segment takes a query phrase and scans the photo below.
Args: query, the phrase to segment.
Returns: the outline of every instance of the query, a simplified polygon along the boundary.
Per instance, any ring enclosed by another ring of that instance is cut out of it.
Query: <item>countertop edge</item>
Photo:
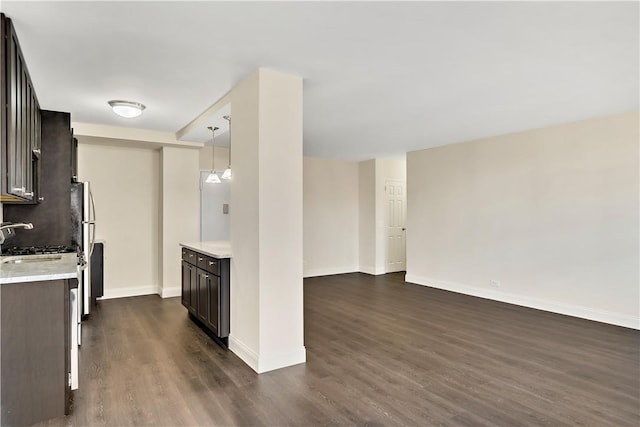
[[[45,281],[77,278],[77,272],[71,273],[64,273],[45,275],[24,276],[5,278],[0,279],[0,285],[20,283]]]
[[[180,243],[178,245],[212,257],[218,259],[228,259],[232,258],[232,252],[230,246],[228,242],[202,242],[192,243]]]

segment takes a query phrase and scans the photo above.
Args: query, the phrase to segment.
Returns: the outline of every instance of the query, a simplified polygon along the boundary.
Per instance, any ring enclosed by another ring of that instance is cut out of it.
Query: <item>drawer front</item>
[[[183,260],[193,265],[197,265],[197,254],[193,251],[189,249],[183,247],[182,250],[182,260]]]
[[[198,267],[212,274],[219,275],[219,263],[217,259],[198,253],[197,256]]]

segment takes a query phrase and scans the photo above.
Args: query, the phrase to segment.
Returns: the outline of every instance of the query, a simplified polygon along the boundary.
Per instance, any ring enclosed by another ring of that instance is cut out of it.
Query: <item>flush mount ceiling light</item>
[[[220,178],[215,171],[215,131],[219,129],[218,127],[210,127],[209,125],[208,129],[212,131],[212,169],[211,171],[205,180],[205,183],[212,184],[216,184],[221,183]]]
[[[120,100],[113,100],[108,102],[112,109],[114,113],[122,117],[127,118],[134,118],[140,116],[145,108],[147,108],[143,104],[135,102]]]

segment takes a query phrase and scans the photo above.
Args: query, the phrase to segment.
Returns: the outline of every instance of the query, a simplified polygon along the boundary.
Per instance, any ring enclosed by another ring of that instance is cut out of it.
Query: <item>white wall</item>
[[[232,166],[233,176],[231,191],[231,206],[233,210],[230,219],[231,242],[233,253],[231,268],[230,323],[229,348],[255,370],[257,370],[260,348],[259,294],[260,290],[259,251],[259,198],[258,151],[259,131],[258,122],[259,118],[258,95],[259,78],[256,72],[232,89],[233,102],[231,115],[233,132],[232,140],[234,157]]]
[[[227,147],[215,146],[215,168],[216,172],[222,172],[226,169],[228,165],[228,161],[229,151]],[[199,150],[199,166],[200,170],[205,170],[210,171],[212,166],[213,156],[213,146],[205,146]]]
[[[310,157],[304,157],[303,166],[303,178],[304,276],[308,277],[359,271],[359,210],[358,205],[359,191],[358,182],[359,166],[358,162]]]
[[[160,192],[160,156],[158,150],[130,147],[121,147],[91,144],[91,138],[79,137],[78,159],[79,169],[79,179],[91,183],[96,205],[96,238],[105,240],[104,276],[105,282],[104,294],[107,298],[114,297],[155,293],[159,282],[159,215],[158,211]]]
[[[157,208],[160,212],[161,272],[161,285],[158,293],[163,297],[179,296],[181,292],[181,266],[179,261],[181,257],[180,243],[199,241],[200,219],[199,210],[200,206],[199,175],[198,165],[199,159],[199,149],[172,147],[166,146],[161,148],[161,200]]]
[[[407,281],[537,308],[635,328],[639,328],[639,121],[637,112],[629,113],[408,153],[408,260]],[[500,281],[500,287],[491,286],[490,280]]]
[[[359,163],[359,235],[359,263],[360,271],[370,274],[379,274],[376,268],[376,214],[375,191],[375,160],[367,160]]]

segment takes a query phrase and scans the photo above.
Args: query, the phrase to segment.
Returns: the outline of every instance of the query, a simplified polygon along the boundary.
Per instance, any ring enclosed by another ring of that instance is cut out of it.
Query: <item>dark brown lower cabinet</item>
[[[230,259],[217,259],[183,247],[182,252],[182,303],[188,310],[192,317],[211,335],[222,340],[225,345],[230,331]]]
[[[53,280],[0,285],[0,408],[0,425],[5,426],[31,425],[37,422],[66,415],[69,409],[68,403],[71,393],[68,380],[70,339],[69,280]]]

